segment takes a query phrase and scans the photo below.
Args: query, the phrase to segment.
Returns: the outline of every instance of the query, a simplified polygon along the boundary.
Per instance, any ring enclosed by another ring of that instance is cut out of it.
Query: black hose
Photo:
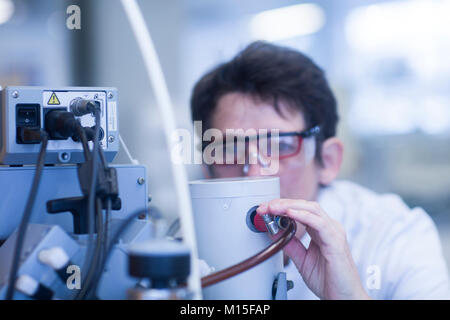
[[[85,282],[85,288],[84,292],[80,292],[77,299],[91,299],[95,298],[95,292],[91,291],[93,279],[97,278],[97,274],[102,272],[101,266],[106,250],[108,233],[109,223],[109,218],[111,210],[112,205],[110,196],[106,198],[107,205],[107,209],[105,218],[106,222],[104,224],[102,235],[98,234],[98,237],[100,237],[100,251],[95,253],[94,254],[94,259],[91,263]],[[108,168],[108,164],[105,157],[104,152],[100,146],[98,149],[98,154],[102,163],[104,168]],[[102,222],[103,225],[103,219]]]
[[[137,218],[143,214],[148,214],[148,209],[141,209],[132,214],[127,218],[123,220],[119,227],[117,229],[113,236],[112,236],[100,266],[100,271],[103,271],[110,256],[112,251],[115,244],[133,221]],[[96,294],[102,272],[99,272],[93,280],[92,294]]]
[[[87,274],[86,278],[83,283],[83,287],[79,294],[79,298],[82,299],[85,297],[91,285],[93,277],[94,277],[100,263],[101,259],[101,254],[102,244],[104,240],[104,231],[102,211],[102,202],[100,198],[96,198],[96,208],[97,230],[97,236],[95,249],[93,258]]]
[[[99,150],[99,143],[98,139],[100,130],[100,111],[96,108],[94,113],[95,119],[95,132],[93,144],[94,144],[93,150],[91,154],[92,156],[92,174],[88,194],[88,231],[89,229],[88,243],[82,271],[90,269],[93,261],[93,254],[92,249],[93,245],[94,223],[93,224],[94,216],[94,210],[97,185],[97,180],[99,161],[98,148]],[[75,299],[80,299],[82,291],[80,291],[75,297]]]
[[[88,162],[90,160],[90,156],[88,142],[84,128],[82,127],[80,123],[78,123],[77,128],[77,134],[79,135],[83,148],[83,152],[85,160],[85,162]]]
[[[85,295],[84,298],[89,300],[93,299],[97,299],[96,293],[93,289],[95,286],[95,280],[100,278],[103,271],[102,267],[103,263],[103,259],[106,257],[108,244],[109,230],[109,224],[110,216],[112,208],[111,200],[109,197],[107,200],[107,207],[105,217],[102,245],[102,250],[99,259],[100,259],[94,274],[92,281],[90,281],[88,290]]]
[[[48,134],[44,131],[40,131],[41,141],[41,145],[38,157],[35,174],[33,180],[32,186],[28,198],[26,205],[17,234],[12,264],[9,276],[7,292],[5,298],[7,300],[13,299],[16,278],[19,266],[19,262],[27,228],[31,217],[32,211],[37,194],[43,169],[45,162],[45,157],[48,140]]]

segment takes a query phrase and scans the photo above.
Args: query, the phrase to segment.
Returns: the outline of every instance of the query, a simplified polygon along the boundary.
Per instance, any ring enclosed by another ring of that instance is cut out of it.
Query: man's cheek
[[[296,170],[292,171],[288,170],[284,167],[280,166],[279,174],[280,180],[280,192],[282,198],[297,199],[301,197],[301,184],[302,178],[301,173]]]

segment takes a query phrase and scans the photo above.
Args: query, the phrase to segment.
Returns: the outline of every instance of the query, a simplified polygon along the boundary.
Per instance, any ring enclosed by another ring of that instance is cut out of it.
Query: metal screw
[[[94,97],[94,99],[98,99],[98,94],[95,94]]]
[[[115,141],[115,137],[111,135],[111,136],[108,137],[108,142],[113,143]]]
[[[114,97],[112,92],[109,92],[108,95],[108,99],[112,99]]]
[[[147,219],[146,218],[146,214],[142,214],[138,216],[138,219],[143,220]]]
[[[62,160],[67,161],[69,159],[69,155],[66,153],[62,153],[61,156]]]
[[[291,280],[287,280],[287,291],[293,289],[294,287],[294,282]]]
[[[139,185],[143,185],[145,183],[145,179],[143,177],[139,177],[137,180],[137,181]]]
[[[12,97],[14,98],[18,98],[19,96],[19,92],[16,90],[12,92]]]

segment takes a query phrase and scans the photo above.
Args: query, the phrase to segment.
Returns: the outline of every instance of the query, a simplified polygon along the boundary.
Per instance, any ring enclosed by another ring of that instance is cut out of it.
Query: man
[[[323,72],[307,57],[297,51],[263,42],[256,42],[251,44],[230,61],[220,65],[202,77],[195,86],[191,100],[193,121],[202,121],[202,130],[217,128],[225,135],[227,129],[280,131],[278,135],[246,139],[248,149],[245,162],[217,163],[208,166],[208,176],[213,178],[261,175],[268,162],[277,162],[281,188],[281,198],[260,205],[257,213],[291,217],[297,224],[297,235],[283,250],[291,259],[286,268],[288,279],[294,280],[294,289],[288,292],[289,299],[421,299],[448,298],[448,272],[442,253],[437,231],[430,217],[421,208],[409,209],[396,195],[378,195],[349,181],[335,181],[340,170],[343,156],[343,143],[335,136],[338,119],[336,103]],[[276,139],[279,145],[279,153],[276,158],[260,150],[255,141]]]

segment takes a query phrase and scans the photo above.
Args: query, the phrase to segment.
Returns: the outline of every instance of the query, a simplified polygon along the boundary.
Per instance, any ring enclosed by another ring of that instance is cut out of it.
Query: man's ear
[[[324,141],[322,145],[321,155],[322,157],[322,166],[319,173],[319,182],[324,185],[330,184],[337,176],[339,174],[342,162],[344,149],[342,141],[336,137],[332,137]]]

